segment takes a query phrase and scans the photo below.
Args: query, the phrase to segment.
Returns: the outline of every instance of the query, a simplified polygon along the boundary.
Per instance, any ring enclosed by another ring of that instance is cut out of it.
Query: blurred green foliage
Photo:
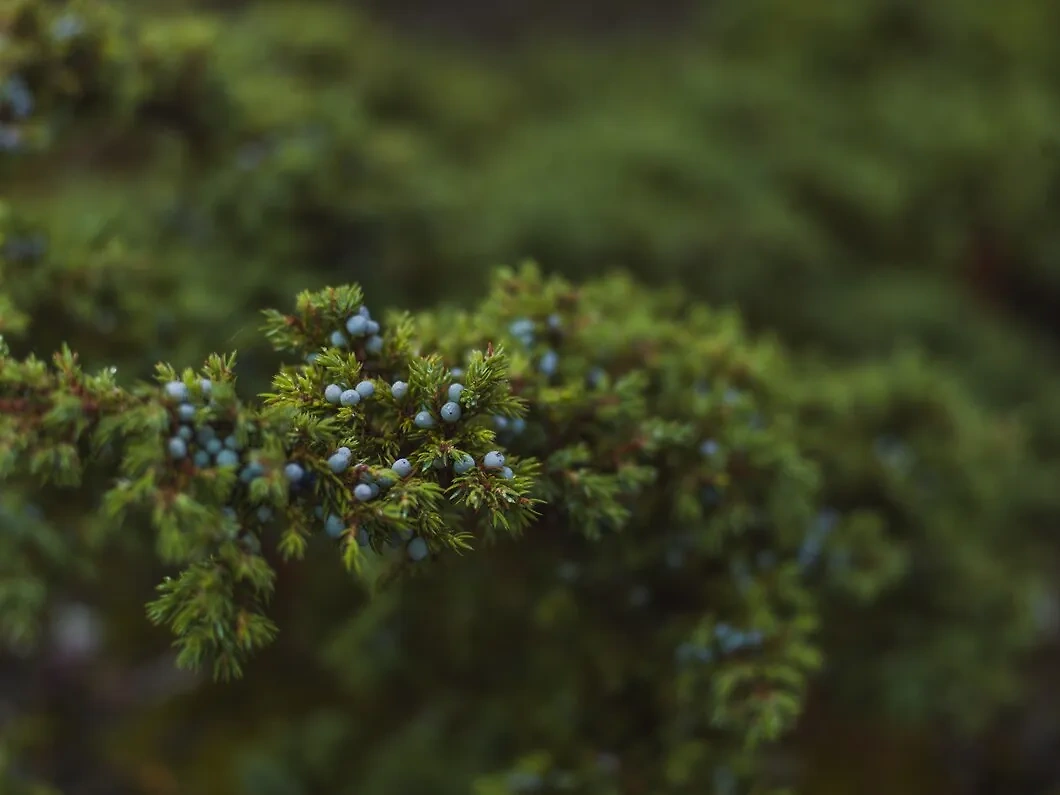
[[[566,275],[585,277],[623,266],[650,285],[674,285],[718,304],[735,304],[754,331],[772,330],[803,358],[790,388],[802,412],[800,444],[822,468],[825,500],[844,516],[828,555],[863,565],[863,576],[832,584],[824,568],[822,714],[877,727],[904,718],[895,736],[976,731],[997,717],[999,704],[1027,708],[1037,685],[1020,680],[1019,652],[1035,630],[1022,587],[1058,563],[1060,384],[1056,359],[1060,289],[1060,47],[1060,5],[1043,0],[988,3],[900,0],[713,0],[676,28],[637,37],[553,37],[478,49],[396,32],[347,3],[137,4],[3,0],[0,19],[0,329],[20,353],[74,343],[88,363],[144,376],[158,358],[184,363],[238,347],[247,390],[263,389],[276,361],[257,336],[255,313],[304,288],[357,280],[374,299],[411,308],[481,297],[492,265],[529,256]],[[532,616],[576,630],[585,616],[541,585],[542,570],[557,565],[555,544],[513,544],[365,605],[337,571],[281,588],[280,603],[300,627],[241,684],[127,714],[112,727],[112,751],[94,764],[127,772],[136,791],[301,792],[334,785],[339,768],[358,792],[466,792],[483,767],[522,754],[525,775],[549,769],[553,760],[499,734],[518,676],[466,691],[431,678],[412,693],[400,661],[430,659],[434,672],[476,670],[463,637],[497,637],[490,665],[517,672],[534,654],[533,635],[513,641],[497,629]],[[114,659],[142,665],[165,641],[145,629],[139,607],[155,571],[122,583],[96,583],[92,599],[106,609]],[[425,649],[416,646],[443,615],[482,625]],[[950,785],[919,773],[878,787],[940,793]],[[510,576],[511,604],[481,604],[499,569]],[[14,76],[33,94],[33,109],[23,118],[9,92]],[[55,505],[48,519],[74,527],[82,521],[76,506]],[[158,742],[179,732],[182,750],[159,763]],[[691,751],[668,762],[677,779],[699,763]],[[485,795],[505,791],[505,774],[478,784]],[[583,566],[599,549],[568,551]]]

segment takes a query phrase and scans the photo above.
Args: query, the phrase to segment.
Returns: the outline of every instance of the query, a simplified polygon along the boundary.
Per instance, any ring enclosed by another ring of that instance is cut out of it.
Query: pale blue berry
[[[242,448],[237,438],[234,434],[227,436],[224,442],[224,446],[230,450],[238,451]]]
[[[57,18],[53,23],[50,30],[52,37],[59,41],[63,41],[80,35],[84,30],[84,24],[76,15],[68,13]]]
[[[196,415],[196,409],[191,403],[182,403],[178,408],[178,415],[180,419],[186,422],[190,422],[194,420]]]
[[[509,467],[505,466],[502,470],[502,474],[504,478],[509,480],[514,478],[514,474],[513,470]]]
[[[372,396],[375,390],[374,384],[371,381],[365,380],[357,384],[356,390],[362,398],[366,399]]]
[[[553,330],[560,330],[562,327],[562,319],[560,315],[556,313],[549,315],[548,322],[549,328]]]
[[[401,478],[405,478],[409,476],[413,469],[411,462],[405,458],[400,458],[393,463],[391,469]]]
[[[380,492],[380,488],[378,484],[374,483],[370,483],[366,485],[368,485],[371,491],[371,498],[373,499],[378,496]]]
[[[352,457],[352,452],[349,447],[343,446],[336,450],[336,454],[340,454],[348,458]]]
[[[483,459],[483,466],[487,469],[501,469],[505,463],[505,458],[503,454],[498,451],[492,451],[487,453]]]
[[[526,428],[526,421],[522,418],[515,418],[511,420],[511,431],[517,435],[523,433]]]
[[[178,402],[186,402],[189,398],[187,385],[180,381],[170,381],[165,386],[165,394],[171,399]]]
[[[523,318],[513,321],[509,327],[509,331],[513,336],[520,337],[525,337],[532,336],[534,331],[535,326],[532,320]]]
[[[339,538],[345,529],[346,525],[345,521],[338,515],[332,514],[327,517],[325,524],[325,531],[328,536],[335,539]]]
[[[360,393],[354,389],[343,390],[340,396],[340,402],[342,406],[347,407],[353,406],[359,403],[361,399]]]
[[[368,319],[366,327],[367,334],[372,335],[377,335],[380,330],[380,324],[374,320]]]
[[[455,474],[460,475],[464,474],[469,471],[474,467],[474,460],[470,455],[464,454],[460,457],[454,459],[453,469]]]
[[[305,474],[303,467],[296,463],[290,463],[286,465],[284,470],[285,476],[289,482],[296,483],[300,482],[303,478]]]
[[[340,474],[348,469],[350,462],[350,458],[339,453],[334,453],[328,460],[329,467],[333,473]]]
[[[216,431],[212,426],[204,425],[198,429],[197,436],[197,440],[200,445],[204,446],[211,440],[216,438]]]
[[[462,393],[466,387],[459,383],[453,383],[448,389],[447,396],[448,394],[448,400],[452,402],[458,402]]]
[[[425,411],[420,411],[415,417],[414,424],[421,429],[428,429],[433,427],[435,423],[433,418],[429,412]]]
[[[305,358],[306,363],[312,365],[320,358],[320,354],[317,352],[313,352],[308,354]]]
[[[370,312],[366,305],[363,305],[358,308],[357,314],[366,319],[367,320],[371,319]]]
[[[559,360],[559,356],[555,351],[549,350],[542,357],[539,363],[539,369],[545,376],[553,376],[558,368]]]
[[[497,430],[502,432],[508,429],[509,425],[509,421],[506,417],[497,415],[493,417],[494,424]]]
[[[272,520],[274,513],[270,506],[260,506],[257,510],[257,518],[262,523],[266,523]]]
[[[208,453],[215,455],[219,454],[223,449],[223,444],[218,438],[212,438],[206,443],[205,447]]]
[[[362,547],[366,547],[369,545],[370,539],[368,532],[363,528],[358,530],[356,538],[358,545]]]
[[[233,468],[239,466],[239,454],[232,450],[225,449],[219,452],[216,457],[216,463],[218,467],[225,468]]]
[[[367,501],[373,498],[372,488],[366,484],[360,484],[354,488],[354,497],[360,501]]]
[[[465,372],[462,368],[458,367],[453,367],[450,372],[453,378],[459,378],[463,376]]]
[[[335,330],[331,333],[329,341],[332,347],[345,347],[348,343],[346,336],[340,331]]]
[[[384,346],[384,342],[383,338],[375,334],[374,336],[370,337],[365,344],[365,350],[368,354],[377,355],[381,353]]]
[[[714,439],[708,439],[703,442],[700,447],[700,453],[705,457],[713,457],[719,452],[720,446]]]
[[[182,425],[178,430],[177,434],[181,438],[186,441],[191,441],[194,437],[194,432],[192,428],[186,425]]]
[[[338,384],[331,384],[326,387],[324,395],[326,401],[333,404],[339,403],[343,390]]]
[[[455,402],[448,402],[441,407],[440,414],[442,420],[448,423],[456,423],[461,417],[462,412],[459,404]]]
[[[407,553],[410,559],[414,562],[419,562],[426,558],[429,552],[428,546],[425,540],[421,537],[415,537],[409,543],[407,549]]]
[[[391,386],[391,393],[394,398],[399,400],[404,398],[408,392],[408,383],[401,381],[396,381]]]
[[[203,450],[198,450],[193,457],[193,462],[197,468],[203,469],[210,466],[211,460],[210,454]]]
[[[349,318],[346,323],[347,332],[354,337],[362,336],[366,334],[368,320],[363,316],[358,314]]]
[[[187,454],[187,445],[185,441],[179,437],[172,437],[168,443],[168,451],[171,458],[176,459],[183,459]]]

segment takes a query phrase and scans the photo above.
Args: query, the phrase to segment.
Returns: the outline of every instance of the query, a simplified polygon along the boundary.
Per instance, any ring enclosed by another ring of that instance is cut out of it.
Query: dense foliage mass
[[[893,736],[970,746],[1006,707],[1023,717],[1048,698],[1029,698],[1025,650],[1054,642],[1058,455],[1055,208],[1060,174],[1054,4],[1033,0],[1004,4],[723,0],[656,40],[594,40],[477,52],[407,39],[341,2],[241,3],[220,12],[187,1],[145,6],[89,1],[3,0],[0,4],[0,328],[2,335],[0,616],[15,719],[0,722],[0,781],[12,789],[35,777],[70,791],[363,792],[731,792],[790,783],[811,791],[950,791],[888,761],[844,784],[832,744],[839,733],[874,748]],[[185,665],[235,680],[221,688],[174,675],[165,632]],[[571,277],[570,284],[529,269],[489,276],[495,263],[527,256]],[[686,294],[737,305],[743,319],[696,304]],[[290,314],[259,312],[306,288]],[[637,275],[597,278],[617,264]]]

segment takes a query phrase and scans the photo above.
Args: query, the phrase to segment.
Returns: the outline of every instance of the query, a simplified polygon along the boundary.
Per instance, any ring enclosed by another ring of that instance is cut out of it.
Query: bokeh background
[[[91,367],[115,364],[126,377],[146,377],[159,359],[190,366],[214,350],[238,350],[246,394],[264,389],[276,363],[257,330],[259,309],[286,305],[297,290],[356,280],[378,305],[416,308],[481,299],[492,267],[530,258],[575,280],[623,268],[648,285],[676,285],[707,303],[736,308],[754,332],[776,335],[798,358],[822,367],[871,362],[912,347],[969,402],[1025,433],[1030,457],[1012,490],[1006,542],[1020,558],[1060,574],[1060,222],[1060,4],[1046,0],[799,0],[686,0],[667,3],[451,0],[246,2],[1,0],[0,28],[0,329],[18,352],[47,352],[69,340]],[[281,579],[276,611],[284,635],[239,684],[220,686],[172,670],[166,634],[147,625],[142,607],[160,573],[132,540],[100,571],[52,583],[47,633],[0,654],[0,767],[16,793],[33,778],[69,793],[461,793],[506,757],[502,732],[465,714],[484,709],[502,726],[504,699],[477,698],[474,686],[403,662],[455,641],[440,618],[432,636],[414,635],[433,620],[422,611],[442,586],[422,581],[371,605],[325,558]],[[988,667],[962,709],[937,710],[913,687],[878,709],[857,691],[814,699],[776,765],[800,764],[808,793],[1060,793],[1060,657],[1057,593],[1045,589],[1036,608],[1034,638],[1001,676]],[[42,561],[62,558],[54,533],[90,531],[85,505],[47,505],[47,519],[3,518],[3,526],[34,534]],[[974,669],[1013,627],[978,613],[980,645],[937,644],[938,671]],[[978,579],[946,596],[958,608],[977,599]],[[864,664],[853,642],[838,659],[849,674]],[[486,573],[470,564],[463,576],[487,589]],[[887,607],[900,613],[927,609],[910,599]],[[478,666],[520,665],[490,645],[497,657]],[[849,629],[852,637],[873,638],[872,624]],[[499,673],[487,693],[505,693]]]

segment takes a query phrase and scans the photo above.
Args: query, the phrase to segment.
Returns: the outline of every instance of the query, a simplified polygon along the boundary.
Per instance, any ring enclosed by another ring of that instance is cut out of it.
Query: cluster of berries
[[[465,389],[464,385],[457,383],[452,383],[447,390],[447,400],[438,411],[442,421],[451,424],[458,422],[462,416],[462,408],[459,401],[461,395]],[[435,427],[436,422],[434,416],[425,405],[416,414],[413,421],[415,426],[425,430]],[[391,387],[391,392],[394,397],[399,400],[403,399],[408,393],[408,386],[405,382],[397,381]]]
[[[237,468],[241,462],[240,454],[242,447],[234,434],[229,434],[223,439],[219,437],[217,428],[210,424],[197,421],[199,410],[190,400],[191,395],[187,385],[180,381],[171,381],[164,386],[166,397],[178,404],[174,410],[176,431],[168,441],[167,447],[170,458],[181,461],[193,452],[193,462],[197,468],[206,468],[212,465],[222,468]],[[201,379],[200,386],[203,397],[209,397],[212,391],[212,384],[209,379]]]
[[[364,339],[364,351],[371,355],[377,355],[382,352],[384,344],[383,339],[380,335],[380,324],[371,318],[370,312],[366,306],[361,306],[356,313],[347,319],[345,326],[345,332],[338,330],[333,331],[329,337],[329,341],[332,347],[347,347],[353,340]]]
[[[330,384],[325,388],[324,397],[327,402],[345,407],[350,407],[358,404],[374,395],[375,387],[371,381],[363,380],[351,389],[335,384]]]
[[[740,631],[724,623],[720,623],[715,626],[714,635],[719,650],[722,655],[732,654],[744,649],[760,647],[764,641],[764,634],[758,630]],[[710,646],[699,643],[685,642],[680,645],[675,652],[678,663],[687,664],[696,662],[705,664],[712,662],[715,658],[715,652]]]
[[[529,348],[534,345],[536,338],[536,323],[528,318],[521,318],[512,322],[509,326],[509,333],[525,346]],[[551,377],[557,372],[559,364],[559,355],[554,349],[547,349],[538,361],[538,370],[547,377]],[[558,333],[562,328],[562,318],[557,314],[551,314],[547,320],[548,329],[554,333]]]

